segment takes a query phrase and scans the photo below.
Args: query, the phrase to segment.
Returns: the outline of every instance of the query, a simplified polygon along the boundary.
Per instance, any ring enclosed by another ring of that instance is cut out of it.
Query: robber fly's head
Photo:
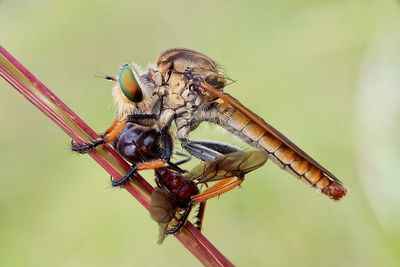
[[[118,73],[117,78],[115,78],[116,85],[114,87],[113,95],[116,103],[118,107],[118,114],[120,118],[133,113],[137,109],[147,105],[151,100],[153,90],[155,86],[153,81],[148,77],[147,73],[143,74],[139,73],[138,67],[132,64],[123,64],[120,68]]]

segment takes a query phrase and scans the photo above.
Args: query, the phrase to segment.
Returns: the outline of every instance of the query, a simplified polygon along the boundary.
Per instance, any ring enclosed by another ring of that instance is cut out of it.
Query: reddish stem
[[[70,137],[76,142],[83,142],[99,138],[97,134],[50,90],[13,57],[0,45],[0,75],[26,98],[54,122]],[[208,266],[233,266],[233,264],[220,252],[190,223],[187,223],[180,233],[174,235],[199,261]],[[89,155],[113,177],[122,177],[130,167],[112,147],[108,145],[103,146],[90,152]],[[153,189],[151,185],[138,174],[135,178],[133,182],[126,184],[125,189],[133,196],[148,210],[150,203],[150,194]]]

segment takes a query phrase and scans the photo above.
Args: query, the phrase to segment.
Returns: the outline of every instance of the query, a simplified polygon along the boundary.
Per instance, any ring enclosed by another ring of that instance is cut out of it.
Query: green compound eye
[[[121,69],[118,76],[118,80],[119,86],[121,90],[127,99],[135,103],[140,103],[143,99],[143,94],[141,89],[133,73],[129,64],[125,64],[121,66]]]

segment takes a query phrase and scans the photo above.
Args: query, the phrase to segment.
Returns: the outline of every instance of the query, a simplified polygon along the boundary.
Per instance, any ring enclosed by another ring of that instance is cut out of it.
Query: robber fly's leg
[[[240,151],[240,149],[232,145],[227,144],[222,142],[208,141],[193,141],[185,139],[186,140],[181,140],[182,147],[191,155],[205,162],[210,162],[214,161],[219,157],[223,155],[235,152]]]
[[[192,156],[189,154],[187,154],[179,152],[175,152],[175,154],[179,156],[183,156],[184,157],[183,159],[176,162],[174,164],[178,166],[183,164],[189,161],[190,161],[190,160]]]
[[[231,190],[238,186],[244,181],[244,177],[229,177],[231,178],[226,178],[217,182],[217,183],[207,189],[201,193],[193,196],[191,197],[193,204],[201,203],[211,198],[218,196]]]
[[[174,226],[166,228],[165,234],[173,234],[179,231],[184,225],[185,224],[192,209],[193,205],[190,203],[186,209],[184,211],[182,215],[178,220],[178,221]]]
[[[149,127],[155,125],[157,122],[157,116],[154,114],[132,114],[127,117],[128,122],[134,123],[143,126],[147,126]]]
[[[172,156],[173,150],[173,142],[172,137],[169,131],[169,127],[168,126],[164,126],[161,130],[161,144],[162,154],[161,159],[165,161],[170,166],[174,169],[179,172],[185,172],[180,168],[177,166],[180,164],[175,164],[170,161]]]
[[[194,225],[200,232],[202,229],[202,228],[204,217],[206,205],[206,201],[199,203],[199,206],[196,217],[197,220],[196,221],[194,224]]]
[[[114,187],[118,187],[118,186],[122,187],[124,186],[126,182],[128,182],[131,177],[138,171],[137,164],[133,164],[131,167],[131,168],[124,176],[117,180],[114,180],[112,176],[111,179],[111,185]]]
[[[183,73],[186,77],[188,80],[189,91],[190,90],[197,91],[201,93],[202,94],[204,94],[204,90],[202,89],[200,85],[204,82],[204,78],[197,76],[194,75],[194,71],[193,68],[186,68]]]
[[[165,161],[161,160],[155,160],[153,161],[143,162],[132,164],[131,169],[122,177],[117,179],[111,178],[112,186],[114,187],[118,186],[122,186],[139,171],[144,170],[155,169],[160,168],[165,165]]]
[[[233,145],[222,142],[209,140],[196,140],[194,141],[190,141],[190,142],[192,146],[195,145],[201,148],[202,147],[206,147],[213,150],[218,152],[224,155],[236,152],[241,151],[241,149]]]
[[[121,120],[123,121],[118,121],[116,118],[110,128],[108,128],[106,132],[102,135],[100,139],[94,140],[90,142],[79,144],[77,144],[72,141],[71,144],[71,148],[73,152],[76,152],[82,154],[86,153],[100,145],[112,142],[119,134],[123,129],[127,123],[127,119]]]
[[[169,128],[168,126],[164,126],[161,130],[161,144],[162,154],[161,158],[167,161],[169,161],[172,155],[173,149],[173,141],[170,133],[169,132]]]
[[[155,124],[157,120],[157,116],[153,114],[132,114],[125,119],[119,122],[116,118],[110,128],[102,135],[100,139],[91,141],[87,143],[79,144],[72,143],[72,151],[77,152],[82,154],[86,153],[99,145],[112,142],[119,134],[124,128],[127,122],[134,123],[143,126],[151,126]]]

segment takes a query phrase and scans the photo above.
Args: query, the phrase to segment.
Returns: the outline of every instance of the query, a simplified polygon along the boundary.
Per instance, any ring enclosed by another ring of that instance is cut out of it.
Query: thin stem
[[[50,90],[13,57],[8,53],[6,49],[0,46],[0,75],[10,84],[41,111],[61,128],[70,138],[79,143],[89,141],[100,137]],[[182,230],[174,236],[201,262],[207,266],[234,266],[231,262],[208,241],[189,221]],[[129,166],[113,148],[107,144],[89,152],[89,155],[113,177],[122,177],[129,170]],[[150,205],[150,195],[153,189],[151,185],[138,174],[134,178],[132,182],[126,184],[125,189],[143,205],[147,210]]]

